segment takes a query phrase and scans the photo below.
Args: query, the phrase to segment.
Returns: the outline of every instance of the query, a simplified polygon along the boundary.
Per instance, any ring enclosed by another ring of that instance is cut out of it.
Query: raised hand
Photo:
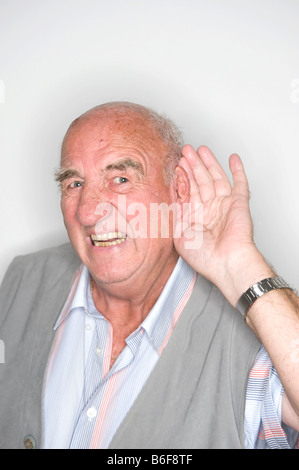
[[[193,250],[189,238],[184,237],[184,233],[190,235],[190,230],[184,232],[180,238],[174,240],[177,251],[196,271],[209,279],[221,289],[230,302],[234,304],[242,293],[249,287],[256,277],[260,278],[273,273],[256,247],[253,238],[253,227],[249,207],[249,192],[248,183],[240,157],[235,154],[231,155],[229,162],[232,178],[232,186],[223,169],[211,151],[205,146],[198,147],[197,153],[189,144],[182,148],[182,157],[179,164],[188,175],[190,186],[190,205],[193,211],[202,210],[202,224],[198,224],[198,217],[191,216],[191,231],[200,242]]]

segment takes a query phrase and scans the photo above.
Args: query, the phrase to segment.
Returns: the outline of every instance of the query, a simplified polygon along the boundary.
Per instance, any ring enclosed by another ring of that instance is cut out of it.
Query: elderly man
[[[182,148],[179,132],[169,120],[144,107],[130,103],[108,103],[92,109],[73,121],[62,144],[61,166],[56,175],[61,187],[61,208],[71,244],[16,258],[9,269],[1,288],[1,338],[5,344],[6,361],[1,366],[0,444],[2,448],[201,448],[295,447],[299,430],[299,360],[298,356],[299,330],[298,299],[290,287],[274,273],[254,244],[249,206],[249,190],[241,160],[236,154],[230,157],[232,185],[210,150],[202,145],[197,152],[188,144]],[[157,206],[174,210],[152,212]],[[168,229],[167,237],[161,232],[166,225]]]

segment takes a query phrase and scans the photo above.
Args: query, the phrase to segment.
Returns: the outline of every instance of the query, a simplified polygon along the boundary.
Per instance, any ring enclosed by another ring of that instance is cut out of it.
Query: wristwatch
[[[237,309],[244,317],[249,309],[252,305],[258,298],[271,291],[277,289],[285,288],[293,290],[281,277],[270,277],[272,278],[267,278],[258,282],[248,289],[240,298],[237,304]]]

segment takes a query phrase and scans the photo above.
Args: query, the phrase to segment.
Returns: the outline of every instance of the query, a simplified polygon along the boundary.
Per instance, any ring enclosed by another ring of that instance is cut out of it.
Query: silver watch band
[[[248,289],[240,298],[237,304],[237,309],[244,317],[248,310],[257,299],[267,293],[271,291],[277,289],[284,288],[293,289],[280,277],[270,277],[272,278],[267,278],[258,282]]]

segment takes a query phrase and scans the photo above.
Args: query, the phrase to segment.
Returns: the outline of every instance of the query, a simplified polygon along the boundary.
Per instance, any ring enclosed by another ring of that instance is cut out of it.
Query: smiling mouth
[[[92,234],[91,237],[92,242],[94,246],[103,247],[118,245],[122,243],[126,240],[127,236],[125,233],[119,232],[108,232],[110,233],[98,234]]]

